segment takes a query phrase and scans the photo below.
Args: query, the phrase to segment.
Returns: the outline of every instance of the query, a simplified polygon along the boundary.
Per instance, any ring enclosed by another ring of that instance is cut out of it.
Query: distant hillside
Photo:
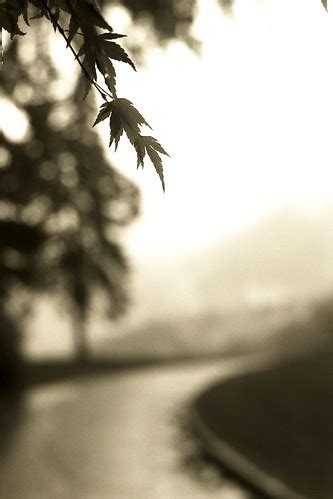
[[[148,358],[172,359],[185,356],[239,354],[251,351],[276,350],[287,347],[297,349],[307,342],[309,338],[313,338],[313,328],[309,331],[306,324],[307,318],[307,309],[288,305],[281,307],[266,307],[258,309],[244,309],[221,314],[207,312],[199,315],[148,321],[140,326],[134,326],[124,334],[114,338],[106,338],[97,344],[96,354],[100,355],[113,356],[117,358],[135,359]]]
[[[294,307],[333,291],[333,203],[313,212],[302,212],[291,207],[270,214],[254,226],[229,240],[209,249],[197,249],[194,254],[183,260],[147,262],[134,273],[132,296],[133,305],[126,317],[119,323],[104,322],[96,313],[90,324],[92,338],[102,352],[105,344],[107,354],[114,352],[120,355],[147,356],[173,356],[179,354],[213,351],[217,348],[226,351],[268,340],[272,332],[290,317],[288,306]],[[59,351],[59,355],[71,353],[71,331],[62,310],[57,316],[54,304],[39,300],[39,313],[31,325],[26,343],[26,349],[30,356]],[[302,328],[299,336],[305,336]]]
[[[320,295],[333,287],[333,205],[328,205],[311,214],[291,208],[277,211],[265,217],[254,226],[226,243],[222,243],[216,248],[200,256],[200,286],[221,298],[221,303],[232,300],[265,301],[265,294],[268,302],[276,300]]]
[[[287,207],[263,217],[257,224],[228,240],[208,249],[197,248],[190,257],[158,264],[150,263],[140,269],[137,278],[137,290],[134,296],[137,316],[166,318],[177,315],[204,313],[206,309],[218,311],[237,308],[244,306],[271,305],[317,297],[333,288],[333,203],[313,210],[303,211],[294,207]]]
[[[311,212],[302,212],[292,207],[272,213],[261,219],[259,223],[235,237],[213,248],[197,252],[186,260],[157,266],[152,265],[142,270],[141,287],[138,293],[138,309],[142,311],[141,321],[136,320],[135,314],[127,329],[115,339],[105,339],[100,346],[100,351],[122,357],[139,358],[173,358],[186,355],[242,353],[250,350],[273,349],[277,352],[296,352],[308,346],[319,349],[327,343],[332,344],[333,298],[329,299],[312,315],[314,301],[333,292],[333,204]]]

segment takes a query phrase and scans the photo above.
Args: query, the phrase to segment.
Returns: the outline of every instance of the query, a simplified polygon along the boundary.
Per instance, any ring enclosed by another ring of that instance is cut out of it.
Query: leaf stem
[[[77,19],[77,16],[75,12],[71,3],[71,0],[65,0],[65,2],[72,16],[72,17]],[[104,91],[104,89],[99,85],[95,82],[99,87],[109,98],[113,99],[115,95],[111,95],[108,91]],[[104,76],[103,72],[100,69],[97,60],[97,67],[103,75]],[[82,33],[82,34],[84,38],[84,33]],[[81,26],[82,32],[83,30]],[[107,102],[107,99],[103,99],[106,100]],[[105,80],[105,77],[104,78]]]
[[[56,26],[59,32],[65,40],[67,45],[70,49],[81,68],[83,72],[86,77],[94,86],[100,94],[105,101],[107,101],[106,95],[112,99],[111,94],[103,89],[90,75],[86,68],[84,67],[77,54],[70,42],[68,42],[68,39],[64,30],[57,20],[54,16],[51,10],[47,4],[45,0],[39,0],[47,12],[55,26]]]

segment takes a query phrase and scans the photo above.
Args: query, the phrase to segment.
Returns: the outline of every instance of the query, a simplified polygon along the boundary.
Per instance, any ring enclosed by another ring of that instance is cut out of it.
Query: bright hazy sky
[[[201,57],[178,42],[171,43],[167,50],[153,49],[147,55],[147,64],[136,73],[124,65],[118,64],[118,94],[131,99],[154,128],[153,133],[172,156],[165,161],[166,195],[162,191],[158,178],[150,164],[137,172],[135,154],[126,140],[122,140],[118,152],[108,152],[119,169],[134,180],[142,190],[143,217],[128,230],[126,237],[129,251],[141,276],[154,269],[153,264],[177,258],[209,245],[253,222],[267,211],[282,204],[292,202],[307,209],[311,204],[333,195],[333,15],[327,15],[318,0],[237,0],[233,19],[222,15],[216,0],[201,0],[194,32],[203,41]],[[175,306],[197,310],[203,296],[196,296],[191,282],[184,279],[176,281],[172,291],[165,290],[165,308],[174,311]],[[0,112],[7,118],[1,120],[0,126],[19,140],[24,134],[24,120],[19,120],[15,112],[2,102]],[[53,35],[55,54],[60,55],[66,81],[73,76],[73,61],[70,53],[64,49],[62,40]],[[137,311],[149,315],[155,288],[149,284],[150,289],[136,294]],[[33,342],[36,348],[52,350],[69,336],[65,331],[61,337],[58,321],[56,339],[53,343],[49,334]],[[128,32],[128,17],[120,9],[110,12],[110,22],[118,32]],[[107,144],[108,127],[104,122],[98,127]],[[42,324],[34,330],[44,331],[43,323],[49,312],[39,315]],[[103,326],[100,330],[107,331],[110,326]],[[159,281],[159,289],[164,285]]]
[[[148,53],[146,66],[134,74],[127,65],[119,65],[118,94],[131,99],[154,128],[153,133],[172,156],[165,161],[166,195],[162,192],[158,178],[149,163],[144,170],[136,170],[135,154],[126,140],[122,140],[118,151],[109,153],[116,164],[139,185],[142,193],[144,215],[128,232],[126,237],[132,253],[139,259],[173,258],[220,239],[252,222],[269,209],[290,200],[300,204],[332,195],[333,135],[333,22],[317,0],[237,0],[233,18],[224,17],[215,0],[201,0],[194,32],[203,42],[201,57],[178,42],[171,43],[167,50],[153,49]],[[110,21],[118,32],[127,32],[129,19],[120,8],[110,12]],[[19,123],[16,118],[14,124],[9,120],[1,124],[12,133],[19,133]],[[61,62],[68,76],[72,71],[72,57],[68,54]],[[108,125],[104,123],[98,127],[107,144]],[[62,42],[59,38],[55,44],[57,51]]]
[[[125,141],[114,158],[139,185],[143,194],[144,218],[127,234],[135,255],[159,258],[166,253],[170,258],[214,242],[250,223],[267,210],[289,201],[305,204],[333,195],[333,18],[326,15],[319,0],[237,0],[233,19],[223,16],[215,0],[201,0],[194,32],[203,42],[201,58],[179,43],[172,43],[167,51],[153,50],[148,59],[147,68],[134,75],[123,67],[119,80],[120,94],[132,98],[154,129],[154,133],[170,153],[171,159],[165,162],[166,194],[162,193],[157,177],[148,164],[144,172],[135,170],[135,157]]]

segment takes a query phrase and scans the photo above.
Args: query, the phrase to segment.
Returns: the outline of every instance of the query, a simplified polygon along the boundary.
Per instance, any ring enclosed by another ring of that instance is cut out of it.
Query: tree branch
[[[111,94],[103,89],[90,75],[86,68],[84,67],[71,43],[69,42],[67,37],[65,31],[54,16],[51,10],[47,4],[45,0],[40,0],[40,1],[44,8],[46,10],[52,21],[57,28],[59,32],[65,40],[67,45],[70,49],[81,68],[86,78],[90,81],[100,94],[105,101],[107,101],[106,96],[113,98]]]

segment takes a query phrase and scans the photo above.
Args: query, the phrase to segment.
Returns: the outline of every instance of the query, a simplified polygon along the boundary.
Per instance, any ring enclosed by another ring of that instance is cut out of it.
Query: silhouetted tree
[[[83,103],[82,98],[93,85],[103,100],[95,123],[108,118],[110,122],[110,143],[117,143],[124,132],[137,152],[138,166],[142,165],[146,155],[151,159],[164,187],[163,168],[160,156],[167,153],[154,138],[142,134],[142,125],[149,125],[129,101],[117,97],[114,59],[134,66],[133,62],[118,42],[122,35],[115,33],[103,15],[104,9],[111,4],[110,0],[100,0],[100,10],[95,0],[6,0],[0,3],[0,27],[8,31],[14,38],[6,55],[5,69],[0,74],[0,91],[26,113],[29,123],[28,140],[18,143],[3,135],[0,139],[0,297],[5,305],[22,289],[40,289],[65,292],[72,306],[73,321],[80,333],[76,335],[78,357],[86,357],[86,344],[83,333],[92,295],[98,287],[107,295],[110,315],[114,317],[125,309],[127,261],[116,239],[116,227],[125,225],[133,219],[138,210],[138,192],[132,184],[113,169],[106,160],[96,134],[91,128],[96,108],[90,93]],[[39,37],[35,58],[28,63],[19,58],[16,50],[19,43],[24,44],[24,38],[15,36],[23,33],[22,24],[38,26],[41,20],[30,21],[31,14],[46,18],[64,38],[80,64],[82,73],[71,95],[64,102],[50,92],[50,84],[56,77],[56,71]],[[147,18],[159,41],[166,41],[177,36],[192,45],[190,27],[195,15],[196,0],[122,0],[121,4],[129,11],[135,24],[147,26]],[[0,339],[14,358],[18,350],[3,333]],[[231,9],[234,0],[219,0],[225,10]],[[0,312],[10,325],[8,311],[5,306]],[[104,77],[105,86],[101,87],[97,81],[98,72]],[[321,2],[327,9],[326,0]],[[137,50],[145,50],[141,45]]]
[[[124,98],[119,98],[117,93],[114,61],[119,61],[129,64],[135,71],[135,65],[118,41],[124,35],[116,33],[103,16],[95,0],[83,0],[78,2],[74,0],[6,0],[0,4],[0,26],[10,32],[12,36],[25,34],[21,31],[19,23],[21,18],[28,27],[31,19],[38,17],[44,17],[52,23],[54,30],[59,32],[65,41],[81,68],[85,83],[84,96],[88,94],[91,87],[95,88],[104,101],[100,108],[99,112],[94,124],[107,119],[110,125],[110,147],[114,141],[116,149],[122,134],[126,135],[137,154],[137,166],[144,166],[144,158],[148,155],[161,181],[164,190],[164,177],[161,156],[168,154],[153,136],[142,134],[142,126],[151,127],[131,102]],[[97,82],[98,73],[104,78],[104,87]],[[31,11],[35,15],[30,17]]]
[[[85,326],[92,296],[98,288],[106,294],[109,314],[113,318],[125,311],[127,300],[126,277],[128,270],[126,258],[116,239],[117,227],[125,225],[133,219],[138,209],[138,192],[132,184],[113,169],[106,160],[97,135],[91,128],[96,108],[91,94],[82,103],[82,96],[93,83],[106,98],[104,107],[116,99],[114,59],[133,64],[122,48],[113,42],[119,38],[102,18],[94,2],[84,1],[79,4],[90,12],[86,15],[71,10],[76,2],[44,0],[8,0],[0,3],[0,26],[14,35],[21,33],[22,18],[32,25],[29,32],[34,34],[35,56],[28,63],[18,56],[25,42],[24,37],[15,37],[7,52],[4,69],[0,74],[0,92],[26,114],[29,122],[28,139],[18,143],[4,135],[0,135],[0,299],[3,304],[1,325],[0,349],[3,353],[3,378],[9,380],[8,372],[19,362],[20,333],[23,317],[13,314],[12,302],[17,300],[21,291],[40,289],[51,292],[65,293],[72,317],[77,356],[82,359],[87,357],[87,344],[85,338]],[[70,42],[73,50],[86,53],[81,59],[82,73],[71,95],[63,101],[52,93],[51,84],[58,76],[47,51],[40,21],[29,21],[31,7],[52,22]],[[140,2],[126,0],[122,4],[130,11],[135,23],[140,24],[149,16],[159,40],[165,40],[179,35],[189,40],[188,29],[193,19],[195,1],[182,2],[182,8],[170,1]],[[152,160],[163,182],[163,172],[159,156],[165,152],[153,138],[140,136],[140,127],[145,121],[130,103],[122,101],[130,114],[129,125],[122,123],[121,113],[111,112],[115,125],[111,131],[117,143],[123,130],[136,148],[140,165],[146,152]],[[104,74],[110,97],[103,93],[95,80],[96,69]],[[69,31],[62,31],[61,23],[68,24]],[[107,7],[110,2],[101,1],[101,8]],[[97,46],[101,41],[105,49]],[[107,33],[101,34],[101,27]]]
[[[134,185],[112,168],[105,158],[104,152],[96,132],[89,127],[94,109],[90,98],[82,107],[79,89],[81,78],[69,98],[60,102],[49,92],[50,78],[55,76],[55,69],[40,43],[42,33],[36,33],[36,59],[29,64],[20,63],[17,53],[17,43],[13,42],[6,57],[6,70],[1,72],[0,83],[2,92],[29,115],[29,129],[27,141],[17,143],[4,135],[0,135],[0,204],[0,292],[4,303],[21,287],[32,290],[39,289],[65,293],[71,306],[71,314],[75,331],[76,350],[79,358],[86,358],[87,350],[84,331],[92,295],[99,289],[106,295],[107,312],[113,319],[125,310],[127,302],[126,276],[129,268],[124,253],[117,241],[117,228],[128,224],[138,212],[138,192]],[[41,64],[45,70],[37,85],[32,78],[37,64]],[[24,95],[29,95],[29,100],[23,103]]]

